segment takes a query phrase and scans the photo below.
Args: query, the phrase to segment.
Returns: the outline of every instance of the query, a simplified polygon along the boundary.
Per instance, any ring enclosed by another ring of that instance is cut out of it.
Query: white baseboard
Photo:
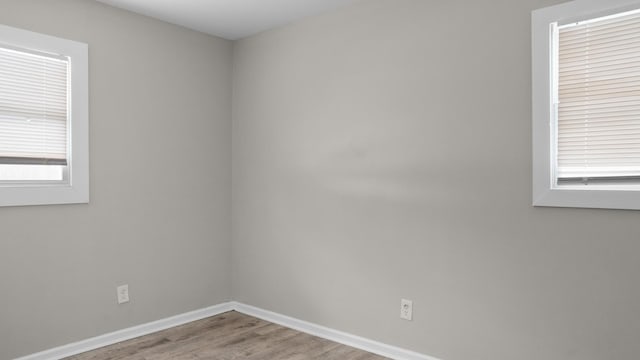
[[[439,359],[390,345],[368,339],[322,326],[276,313],[240,303],[234,302],[234,310],[239,312],[293,329],[349,346],[382,356],[397,360],[439,360]]]
[[[233,310],[233,303],[229,302],[181,314],[163,319],[132,327],[65,345],[26,356],[14,360],[56,360],[117,343],[173,327]]]
[[[57,360],[67,357],[152,333],[233,310],[296,330],[376,354],[396,360],[439,360],[435,358],[347,333],[269,311],[237,302],[229,302],[193,311],[140,325],[113,332],[18,358],[13,360]]]

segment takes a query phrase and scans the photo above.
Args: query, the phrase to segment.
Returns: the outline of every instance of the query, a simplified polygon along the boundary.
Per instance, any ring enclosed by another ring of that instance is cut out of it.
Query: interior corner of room
[[[638,211],[532,207],[532,145],[531,12],[564,0],[361,0],[250,36],[229,40],[91,0],[0,0],[0,24],[86,43],[89,48],[89,204],[0,207],[0,360],[16,359],[88,339],[163,326],[232,309],[338,341],[409,359],[474,360],[637,360],[640,356],[640,245]]]

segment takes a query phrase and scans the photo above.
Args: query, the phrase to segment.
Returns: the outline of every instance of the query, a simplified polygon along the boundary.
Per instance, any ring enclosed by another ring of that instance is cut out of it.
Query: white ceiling
[[[355,0],[97,0],[103,3],[155,18],[202,32],[228,39],[235,40],[290,23],[299,19],[331,10],[354,1]]]

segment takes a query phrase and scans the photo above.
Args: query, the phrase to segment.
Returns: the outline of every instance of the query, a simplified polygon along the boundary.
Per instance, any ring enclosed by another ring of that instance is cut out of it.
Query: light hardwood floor
[[[342,360],[380,360],[385,358],[281,326],[233,311],[130,340],[85,353],[66,358],[66,360],[114,360],[125,359],[138,360],[201,359],[234,360],[246,359],[255,360],[294,360],[317,359]]]

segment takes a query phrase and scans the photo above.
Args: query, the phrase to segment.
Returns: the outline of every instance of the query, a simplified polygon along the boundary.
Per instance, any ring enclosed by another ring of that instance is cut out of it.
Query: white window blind
[[[20,164],[67,165],[67,143],[69,62],[67,58],[16,49],[0,45],[0,164]]]
[[[636,11],[558,27],[557,92],[557,158],[556,175],[560,181],[570,179],[596,180],[601,179],[608,180],[640,178],[640,12]]]

